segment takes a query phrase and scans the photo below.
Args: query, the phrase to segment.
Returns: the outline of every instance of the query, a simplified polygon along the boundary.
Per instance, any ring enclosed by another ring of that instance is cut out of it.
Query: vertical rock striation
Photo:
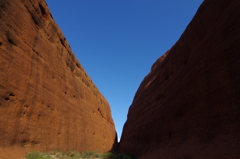
[[[58,149],[63,150],[75,150],[82,151],[89,150],[103,152],[111,150],[116,140],[115,126],[113,122],[109,105],[75,57],[63,34],[53,19],[45,1],[43,0],[10,0],[6,1],[0,1],[0,152],[4,149],[5,152],[13,147],[18,147],[22,150],[36,150],[45,151]]]
[[[128,118],[124,126],[123,132],[119,147],[120,152],[134,153],[142,159],[156,158],[167,159],[171,158],[198,159],[213,159],[240,158],[240,70],[240,1],[236,0],[205,0],[188,26],[180,38],[175,45],[154,63],[150,72],[142,82],[129,109]]]

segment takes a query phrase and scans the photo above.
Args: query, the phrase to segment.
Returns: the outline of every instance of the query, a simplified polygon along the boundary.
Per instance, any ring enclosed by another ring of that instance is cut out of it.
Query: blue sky
[[[63,32],[73,51],[80,62],[100,91],[108,101],[111,107],[113,117],[119,138],[122,132],[122,128],[127,118],[128,109],[140,84],[144,77],[148,74],[153,63],[170,48],[177,41],[196,12],[203,0],[73,0],[69,1],[65,0],[46,0],[47,3],[55,20]]]

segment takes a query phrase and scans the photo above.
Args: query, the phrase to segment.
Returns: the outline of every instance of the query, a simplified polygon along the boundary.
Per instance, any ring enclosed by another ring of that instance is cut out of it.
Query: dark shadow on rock
[[[111,151],[117,152],[119,144],[118,141],[117,131],[115,134],[116,134],[115,137],[114,143],[112,147]]]

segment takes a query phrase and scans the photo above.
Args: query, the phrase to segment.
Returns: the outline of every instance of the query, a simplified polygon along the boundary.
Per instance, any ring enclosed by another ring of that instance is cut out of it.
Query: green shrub
[[[100,156],[97,151],[86,151],[82,153],[81,152],[81,157],[85,158],[96,157],[100,157]]]
[[[105,153],[101,155],[102,159],[117,159],[116,153],[112,152],[107,152],[109,153]]]
[[[32,151],[34,152],[30,152],[30,153],[24,156],[28,159],[51,159],[51,157],[49,155],[45,154],[43,154],[37,151]]]
[[[119,154],[115,152],[111,152],[105,153],[101,155],[96,151],[87,151],[83,152],[71,151],[62,151],[58,150],[56,151],[52,151],[48,153],[41,153],[37,151],[34,151],[26,155],[26,159],[51,159],[51,158],[50,154],[61,159],[76,159],[83,158],[88,159],[92,158],[109,159],[137,159],[137,157],[131,154]]]
[[[133,159],[131,157],[126,154],[118,154],[117,157],[117,159]]]

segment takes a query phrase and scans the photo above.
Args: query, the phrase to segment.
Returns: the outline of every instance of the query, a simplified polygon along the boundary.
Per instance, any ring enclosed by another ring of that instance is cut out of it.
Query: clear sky
[[[108,101],[111,107],[113,117],[119,138],[122,132],[122,128],[127,118],[128,109],[140,84],[144,77],[148,74],[153,63],[169,49],[170,49],[179,38],[193,17],[203,0],[70,0],[46,0],[47,3],[55,20],[63,32],[74,53],[95,84]]]

